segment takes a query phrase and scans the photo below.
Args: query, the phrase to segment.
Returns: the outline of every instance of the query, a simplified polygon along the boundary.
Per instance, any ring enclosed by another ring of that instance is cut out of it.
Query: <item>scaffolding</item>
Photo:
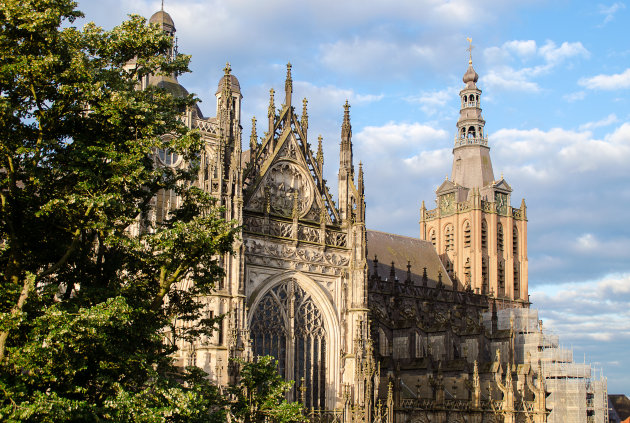
[[[496,327],[498,331],[511,330],[514,336],[514,358],[517,363],[525,363],[529,357],[532,363],[540,362],[546,390],[549,394],[546,400],[547,409],[551,410],[547,419],[547,423],[608,423],[607,388],[607,381],[601,374],[596,378],[597,373],[590,364],[573,362],[573,350],[559,346],[559,336],[545,333],[536,309],[516,308],[514,309],[503,309],[496,312]],[[488,329],[492,328],[492,312],[483,313],[483,323]]]

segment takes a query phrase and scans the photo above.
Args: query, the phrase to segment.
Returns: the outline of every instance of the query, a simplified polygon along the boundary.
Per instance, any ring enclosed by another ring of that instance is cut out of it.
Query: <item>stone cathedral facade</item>
[[[311,420],[349,422],[545,422],[548,414],[540,360],[518,351],[517,340],[526,333],[513,321],[500,323],[499,314],[510,307],[527,311],[527,221],[524,200],[519,208],[510,207],[510,187],[503,178],[495,181],[480,106],[481,91],[476,86],[478,76],[470,63],[463,79],[461,114],[457,126],[452,177],[437,189],[438,207],[434,210],[421,209],[420,239],[367,230],[364,177],[361,165],[355,168],[349,103],[343,104],[343,121],[340,131],[337,200],[333,199],[324,175],[323,139],[310,137],[307,99],[294,103],[291,64],[287,65],[284,89],[277,93],[271,88],[266,120],[252,122],[251,135],[244,141],[241,123],[242,94],[239,82],[227,64],[216,92],[216,116],[205,117],[198,107],[187,111],[182,117],[188,126],[198,130],[204,142],[196,184],[221,201],[226,219],[236,221],[242,229],[233,254],[220,258],[226,274],[213,295],[202,299],[208,316],[225,315],[218,331],[211,337],[179,345],[178,363],[202,367],[219,386],[238,380],[238,366],[230,359],[272,355],[278,359],[278,372],[295,383],[289,399],[302,402]],[[178,198],[171,192],[161,192],[154,200],[153,221],[160,221],[178,204]],[[174,76],[159,76],[141,82],[162,87],[178,95],[187,93]],[[188,165],[173,153],[158,151],[155,156],[156,164],[176,169]],[[173,35],[176,28],[169,14],[160,10],[149,19]]]

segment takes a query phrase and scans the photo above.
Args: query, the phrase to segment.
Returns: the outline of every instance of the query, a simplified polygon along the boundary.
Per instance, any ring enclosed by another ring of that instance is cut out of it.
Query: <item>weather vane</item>
[[[469,41],[469,46],[467,49],[467,50],[469,53],[469,64],[472,64],[472,51],[474,47],[472,44],[472,38],[468,37],[467,38],[468,43]]]

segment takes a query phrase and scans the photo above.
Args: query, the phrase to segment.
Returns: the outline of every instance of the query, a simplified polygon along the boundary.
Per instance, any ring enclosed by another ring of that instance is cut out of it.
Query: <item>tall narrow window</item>
[[[434,229],[430,231],[430,240],[435,249],[436,247],[436,233]]]
[[[445,245],[446,251],[455,249],[454,248],[454,225],[450,224],[446,226],[445,231]]]
[[[464,226],[464,247],[468,249],[471,245],[471,227],[470,222],[467,221]]]
[[[487,251],[488,247],[487,224],[485,220],[482,220],[481,227],[481,237],[482,249],[483,251]]]
[[[519,265],[516,261],[514,264],[514,286],[513,284],[514,290],[514,298],[519,298],[520,296],[520,280],[519,269]]]
[[[514,226],[513,229],[513,254],[516,258],[518,255],[518,230],[516,226]]]
[[[488,292],[488,260],[485,256],[482,259],[482,293],[485,294]]]
[[[501,254],[504,250],[504,238],[503,227],[501,223],[497,223],[497,251]]]
[[[471,284],[471,267],[470,258],[467,258],[464,267],[465,284],[466,286],[470,286]]]
[[[503,296],[505,292],[505,272],[504,265],[502,261],[501,260],[498,264],[497,274],[499,295]]]

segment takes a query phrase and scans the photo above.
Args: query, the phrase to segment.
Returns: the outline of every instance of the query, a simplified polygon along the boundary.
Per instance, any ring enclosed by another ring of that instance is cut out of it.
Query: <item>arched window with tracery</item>
[[[254,355],[272,355],[278,359],[279,372],[288,380],[300,381],[304,378],[306,389],[306,407],[325,408],[326,333],[322,314],[312,298],[299,284],[295,279],[288,279],[269,290],[259,302],[254,311],[250,329]],[[286,348],[292,338],[294,342],[294,348]]]

